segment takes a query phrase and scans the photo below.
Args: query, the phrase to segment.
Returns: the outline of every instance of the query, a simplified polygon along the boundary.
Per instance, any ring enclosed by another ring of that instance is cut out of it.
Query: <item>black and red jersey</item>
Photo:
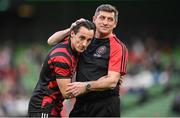
[[[126,68],[128,57],[128,51],[125,45],[114,35],[113,35],[109,37],[111,38],[103,39],[94,39],[89,46],[85,52],[81,54],[78,65],[77,70],[76,81],[82,81],[82,82],[86,81],[90,81],[99,79],[99,78],[108,74],[108,71],[112,71],[119,72],[122,76],[126,74]],[[79,99],[88,100],[92,100],[96,99],[110,96],[115,95],[119,95],[119,85],[117,85],[117,87],[113,90],[101,91],[100,93],[99,91],[95,92],[90,92],[79,97],[77,98]]]
[[[77,52],[73,51],[69,40],[65,40],[65,41],[58,44],[54,47],[52,49],[48,54],[43,64],[38,83],[37,84],[35,88],[29,104],[29,108],[28,112],[47,112],[51,114],[53,116],[59,116],[60,112],[62,109],[63,104],[62,103],[64,99],[59,89],[56,79],[71,79],[76,67],[78,55]]]

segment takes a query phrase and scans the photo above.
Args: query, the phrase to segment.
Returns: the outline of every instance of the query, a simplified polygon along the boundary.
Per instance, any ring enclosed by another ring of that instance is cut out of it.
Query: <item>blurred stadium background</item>
[[[26,116],[29,99],[36,84],[41,66],[45,56],[51,47],[47,45],[47,39],[55,32],[69,27],[71,23],[82,17],[91,20],[97,6],[103,3],[109,3],[117,7],[119,11],[119,20],[118,25],[115,31],[122,41],[127,45],[129,52],[128,74],[125,78],[120,91],[122,103],[122,117],[176,117],[180,116],[180,46],[179,48],[180,40],[180,7],[176,2],[170,1],[165,2],[156,0],[86,0],[6,0],[0,0],[0,71],[0,116]]]

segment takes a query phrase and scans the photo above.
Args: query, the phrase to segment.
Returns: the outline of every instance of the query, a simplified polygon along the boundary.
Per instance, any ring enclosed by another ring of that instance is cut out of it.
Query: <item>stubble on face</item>
[[[96,29],[96,33],[95,37],[98,38],[106,38],[110,36],[108,35],[111,35],[113,31],[113,30],[116,26],[117,23],[115,19],[115,15],[114,12],[109,12],[101,11],[97,14],[95,14],[97,15],[93,17],[93,22],[95,23],[96,27],[97,31]]]
[[[74,36],[74,40],[75,39],[73,43],[74,43],[74,47],[76,51],[81,53],[81,52],[85,51],[88,46],[90,43],[94,35],[94,31],[92,30],[88,30],[87,28],[83,27],[82,26],[79,30],[79,32]]]

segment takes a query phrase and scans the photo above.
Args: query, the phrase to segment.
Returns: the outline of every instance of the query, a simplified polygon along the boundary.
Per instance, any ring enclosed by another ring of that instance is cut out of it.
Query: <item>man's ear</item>
[[[75,34],[74,31],[71,31],[70,33],[71,37],[74,37]]]
[[[96,16],[93,16],[92,20],[93,18],[93,22],[95,22],[96,18]]]
[[[117,24],[117,22],[116,22],[113,27],[114,28],[116,28]]]

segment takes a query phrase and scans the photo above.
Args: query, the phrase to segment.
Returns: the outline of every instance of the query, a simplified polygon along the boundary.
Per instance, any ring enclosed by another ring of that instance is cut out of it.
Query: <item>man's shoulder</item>
[[[53,54],[62,52],[63,53],[68,52],[67,47],[68,49],[69,42],[67,41],[64,41],[60,42],[54,46],[52,48],[49,53],[51,56]]]
[[[57,48],[64,48],[68,47],[69,41],[67,40],[63,40],[65,41],[62,41],[52,47],[52,51],[53,50]]]
[[[69,40],[64,40],[60,42],[55,46],[67,45],[69,42]]]
[[[123,47],[127,48],[126,47],[126,46],[124,42],[114,34],[111,36],[110,37],[110,42],[111,40],[113,44],[115,47],[115,45]]]

